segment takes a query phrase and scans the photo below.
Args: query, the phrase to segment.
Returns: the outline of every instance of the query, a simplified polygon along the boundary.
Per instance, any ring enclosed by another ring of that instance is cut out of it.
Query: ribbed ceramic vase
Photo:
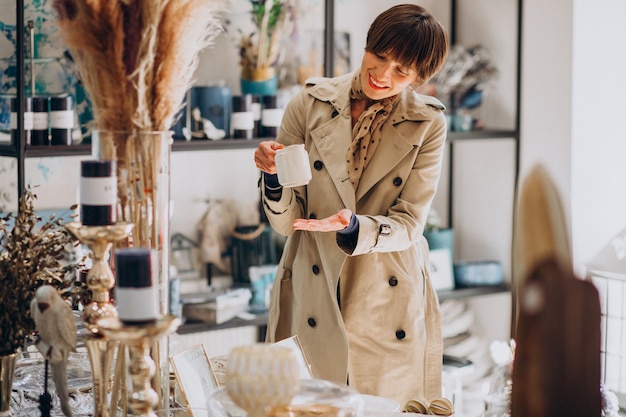
[[[10,406],[12,391],[12,387],[14,376],[17,354],[15,353],[8,355],[0,356],[0,417],[5,417],[10,416]]]
[[[269,344],[258,343],[250,345],[239,346],[232,349],[229,356],[226,388],[230,397],[235,404],[247,412],[249,417],[264,417],[266,409],[276,406],[288,404],[298,392],[300,387],[300,382],[298,366],[294,352],[290,349]]]

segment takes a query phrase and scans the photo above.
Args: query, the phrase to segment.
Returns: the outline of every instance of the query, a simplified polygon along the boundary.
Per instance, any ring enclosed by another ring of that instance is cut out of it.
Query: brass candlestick
[[[83,319],[86,326],[92,333],[98,334],[97,322],[104,318],[118,316],[116,307],[110,301],[109,292],[115,285],[115,278],[107,259],[114,242],[127,238],[134,225],[130,223],[120,223],[104,226],[86,226],[79,222],[73,222],[65,225],[69,232],[84,244],[88,246],[93,255],[93,264],[86,277],[86,284],[91,293],[91,302],[85,307]]]
[[[123,323],[116,317],[102,319],[98,323],[100,331],[109,338],[128,346],[130,363],[128,365],[128,370],[132,383],[132,391],[128,400],[128,405],[133,415],[138,415],[148,417],[155,417],[154,408],[159,402],[159,394],[152,388],[151,379],[155,373],[155,363],[150,354],[150,348],[153,342],[159,338],[175,331],[180,324],[180,319],[171,315],[165,315],[153,323],[141,325],[127,325]]]
[[[107,404],[109,378],[113,356],[117,342],[107,338],[100,331],[98,324],[99,320],[108,318],[117,319],[118,315],[117,309],[110,300],[109,292],[115,285],[115,276],[108,262],[109,254],[114,242],[127,238],[133,227],[131,223],[120,223],[104,226],[86,226],[79,222],[73,222],[65,225],[66,229],[81,242],[89,247],[93,257],[93,264],[86,277],[86,284],[91,293],[91,302],[84,307],[83,320],[90,333],[83,338],[89,354],[92,372],[94,405],[94,417],[108,417],[115,412],[115,403],[111,407],[113,411],[109,412]]]

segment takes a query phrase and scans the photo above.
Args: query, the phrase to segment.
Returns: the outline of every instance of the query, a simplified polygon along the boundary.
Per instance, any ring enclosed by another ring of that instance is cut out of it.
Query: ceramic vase
[[[265,417],[265,410],[275,406],[288,404],[300,389],[300,381],[297,361],[294,352],[287,348],[274,346],[269,344],[258,343],[234,348],[229,355],[226,383],[226,390],[235,404],[245,410],[250,417]]]
[[[267,68],[263,68],[242,72],[240,79],[241,94],[251,94],[260,96],[275,95],[278,87],[278,78],[273,67],[269,67]]]

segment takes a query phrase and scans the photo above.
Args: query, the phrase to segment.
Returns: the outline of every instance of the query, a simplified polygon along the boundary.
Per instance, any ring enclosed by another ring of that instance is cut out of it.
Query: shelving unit
[[[221,150],[236,149],[255,149],[262,140],[272,140],[272,138],[255,138],[250,140],[238,139],[206,140],[192,140],[188,141],[176,140],[172,143],[172,152],[201,151]],[[25,146],[23,154],[24,158],[37,157],[49,157],[91,155],[91,144],[79,144],[68,146]],[[479,139],[500,138],[513,138],[517,139],[518,135],[517,131],[495,130],[487,130],[485,131],[459,132],[450,132],[447,139],[451,142]],[[13,146],[8,144],[0,144],[0,156],[16,157],[15,151]]]
[[[516,117],[514,126],[510,129],[488,129],[465,132],[449,132],[448,136],[449,148],[449,167],[448,204],[451,209],[455,200],[455,193],[453,181],[454,173],[454,156],[457,145],[471,141],[480,140],[500,139],[504,138],[515,142],[515,175],[516,181],[519,163],[519,96],[520,78],[521,22],[522,0],[518,0],[517,4],[518,22],[516,80]],[[18,194],[22,195],[25,184],[25,173],[24,162],[26,158],[45,157],[82,156],[91,155],[91,145],[53,146],[30,147],[25,145],[23,119],[18,117],[17,124],[19,143],[0,143],[0,156],[16,158],[17,162],[17,180]],[[173,141],[172,152],[216,151],[224,150],[253,149],[257,147],[259,142],[271,138],[257,138],[252,140],[232,139],[225,139],[216,141],[204,140],[182,141]],[[332,77],[333,63],[333,48],[335,25],[335,0],[324,0],[325,10],[324,14],[325,24],[324,35],[325,51],[324,74]],[[452,43],[456,41],[458,34],[457,28],[459,7],[458,0],[450,0],[450,34]],[[24,16],[24,0],[16,0],[16,24],[18,33],[25,33]],[[24,42],[17,42],[16,61],[22,63],[21,68],[24,68],[25,56]],[[17,78],[17,91],[23,91],[26,84],[24,77],[24,71],[18,71]],[[465,294],[473,294],[475,291],[464,291],[458,293],[442,295],[442,298],[461,297]],[[20,93],[18,103],[18,114],[23,114],[24,104],[24,95]],[[449,225],[453,224],[453,209],[448,211]],[[494,288],[488,288],[484,291],[490,291]]]

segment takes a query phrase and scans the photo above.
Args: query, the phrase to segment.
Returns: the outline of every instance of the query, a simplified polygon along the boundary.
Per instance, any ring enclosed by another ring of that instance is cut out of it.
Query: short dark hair
[[[365,51],[377,54],[388,54],[403,65],[417,70],[418,82],[425,83],[442,68],[447,55],[448,49],[448,37],[447,33],[439,21],[424,8],[420,6],[411,4],[402,4],[391,7],[377,16],[368,30]]]

